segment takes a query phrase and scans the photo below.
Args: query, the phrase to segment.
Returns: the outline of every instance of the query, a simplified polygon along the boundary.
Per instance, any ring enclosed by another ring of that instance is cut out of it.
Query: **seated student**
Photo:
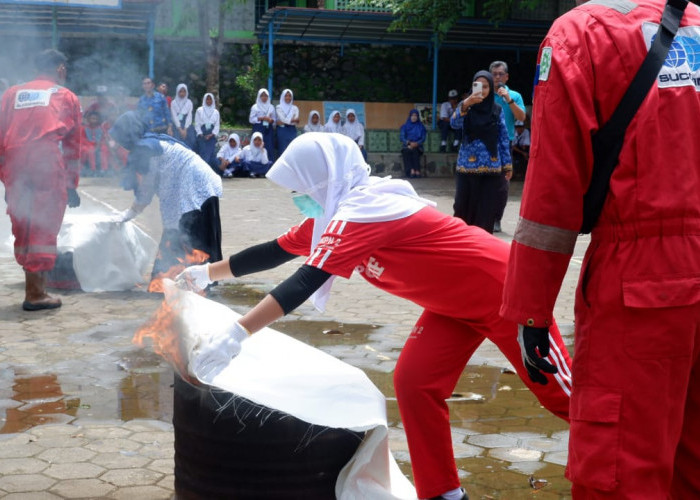
[[[367,153],[364,146],[365,132],[363,124],[358,121],[354,109],[350,108],[346,112],[346,121],[342,128],[342,133],[352,139],[359,147],[362,153],[363,158],[367,161]]]
[[[241,166],[239,167],[243,172],[247,172],[250,177],[264,177],[272,164],[269,160],[261,132],[254,132],[252,136],[252,143],[244,147],[234,161],[240,162]]]
[[[240,165],[240,159],[237,158],[241,152],[239,135],[235,133],[230,133],[227,143],[222,146],[217,154],[217,158],[219,161],[219,166],[223,177],[230,178],[234,176],[236,169],[236,167]]]
[[[420,157],[423,153],[423,145],[427,136],[427,132],[425,126],[420,122],[418,109],[412,109],[406,122],[400,127],[400,139],[402,146],[402,155],[406,177],[413,178],[421,177]]]
[[[321,122],[320,118],[320,114],[317,110],[312,110],[309,114],[307,124],[303,128],[303,132],[321,132],[324,130],[324,126]]]
[[[97,111],[90,111],[85,115],[86,123],[82,128],[81,160],[82,170],[81,176],[91,176],[104,175],[108,169],[109,165],[109,152],[106,140],[106,135],[102,126],[100,113]]]
[[[336,111],[332,111],[324,127],[324,132],[338,133],[342,133],[342,129],[341,116],[339,111],[335,110]]]

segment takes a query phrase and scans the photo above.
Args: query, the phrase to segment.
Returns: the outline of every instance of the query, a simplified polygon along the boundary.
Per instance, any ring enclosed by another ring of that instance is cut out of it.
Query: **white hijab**
[[[346,112],[346,121],[343,127],[343,133],[351,138],[356,141],[359,139],[363,132],[363,127],[360,123],[357,117],[355,110],[350,108]],[[355,117],[355,122],[350,122],[347,118],[352,113]]]
[[[239,135],[235,133],[231,133],[228,137],[227,141],[221,148],[219,152],[219,156],[228,160],[228,161],[232,161],[235,157],[239,155],[241,151],[240,144],[240,140]],[[231,147],[229,140],[234,139],[236,143],[236,147]]]
[[[269,92],[264,88],[259,89],[254,107],[257,111],[258,115],[261,116],[270,115],[274,109],[270,101]],[[261,99],[262,94],[268,95],[268,99],[265,103]]]
[[[319,132],[323,131],[323,124],[320,119],[320,115],[318,111],[312,110],[309,114],[307,123],[304,127],[305,132]],[[318,123],[314,125],[312,122],[312,119],[315,114],[319,119]]]
[[[293,104],[294,100],[293,92],[289,89],[284,89],[280,96],[280,103],[279,105],[285,116],[289,117],[290,114],[293,108]],[[292,98],[288,104],[285,100],[285,96],[288,92]]]
[[[331,220],[368,223],[392,221],[410,216],[426,206],[435,206],[434,202],[421,198],[407,181],[369,176],[370,167],[366,164],[356,143],[342,134],[310,132],[296,138],[275,163],[266,175],[271,181],[289,190],[309,195],[324,208],[324,214],[315,220],[310,250],[314,250]],[[330,278],[311,298],[316,308],[323,312],[332,283]]]
[[[171,103],[171,109],[173,109],[178,117],[180,119],[192,111],[193,106],[191,101],[188,96],[189,96],[187,85],[183,83],[177,85],[175,97]],[[178,95],[181,89],[185,89],[185,96],[186,97],[182,98]]]
[[[218,121],[218,111],[215,106],[215,99],[213,93],[206,93],[203,98],[202,105],[200,108],[202,112],[202,121],[205,125],[210,126],[216,124]],[[206,102],[209,95],[212,100],[212,104],[208,106]]]
[[[340,116],[340,112],[336,110],[332,111],[324,127],[324,132],[335,132],[340,133],[342,130],[342,126],[341,122],[335,123],[333,120],[334,116],[336,115]]]

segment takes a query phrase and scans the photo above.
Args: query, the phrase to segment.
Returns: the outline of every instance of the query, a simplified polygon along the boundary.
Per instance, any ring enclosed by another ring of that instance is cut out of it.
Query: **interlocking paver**
[[[23,292],[23,276],[7,248],[3,251],[2,229],[7,220],[0,219],[0,308],[4,312],[0,346],[0,415],[13,409],[21,412],[13,434],[0,434],[0,497],[38,500],[57,498],[171,498],[174,489],[173,428],[169,420],[172,409],[171,376],[154,383],[162,385],[157,397],[131,394],[125,376],[140,373],[132,364],[141,351],[141,359],[150,359],[151,370],[160,360],[148,350],[140,351],[130,343],[132,334],[161,302],[157,296],[137,291],[96,294],[60,291],[64,306],[57,311],[36,314],[24,313],[19,307]],[[452,436],[461,479],[489,496],[501,491],[501,498],[520,498],[505,492],[518,491],[520,495],[527,475],[534,473],[550,478],[551,485],[566,490],[563,474],[568,436],[564,423],[552,432],[550,421],[541,422],[542,410],[533,397],[532,407],[511,407],[523,390],[515,375],[504,374],[492,380],[498,394],[481,393],[470,388],[470,382],[483,383],[477,374],[466,371],[459,392],[449,403],[454,427]],[[403,344],[421,308],[371,287],[355,275],[350,280],[337,280],[324,315],[304,303],[289,319],[382,326],[363,334],[346,335],[321,349],[367,371],[371,378],[381,378],[390,412],[397,413],[390,377]],[[225,182],[222,202],[224,255],[275,237],[297,221],[289,198],[263,180]],[[80,188],[84,195],[81,210],[106,210],[104,203],[122,210],[132,202],[130,196],[109,179],[83,179]],[[277,269],[235,280],[235,288],[248,293],[249,299],[233,309],[243,313],[300,265],[293,261]],[[587,240],[583,238],[576,250],[572,267],[554,311],[563,330],[570,333],[573,320],[573,289]],[[61,392],[50,397],[18,399],[13,388],[15,379],[50,373],[56,376],[54,384]],[[439,210],[451,212],[453,183],[452,179],[423,179],[415,182],[418,191],[437,201]],[[389,429],[391,450],[404,471],[411,472],[404,432],[396,420]],[[477,350],[472,363],[513,369],[493,345],[486,342]],[[157,203],[149,207],[135,222],[157,239],[161,231]],[[516,224],[519,201],[516,189],[507,208],[502,239],[509,240]],[[544,490],[537,493],[540,500],[560,497]],[[277,208],[275,218],[268,215],[271,203]],[[39,408],[54,411],[32,415]],[[32,490],[12,490],[26,485]],[[501,478],[501,486],[495,485],[495,477]],[[160,372],[168,372],[163,362]],[[223,298],[215,292],[214,301]]]

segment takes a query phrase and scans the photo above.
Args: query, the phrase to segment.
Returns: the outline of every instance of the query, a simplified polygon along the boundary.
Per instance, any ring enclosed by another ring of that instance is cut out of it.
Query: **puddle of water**
[[[469,365],[465,370],[448,402],[449,406],[456,460],[462,480],[472,498],[568,498],[570,486],[563,476],[562,456],[566,451],[567,424],[545,410],[515,374],[494,367]],[[130,346],[131,337],[140,323],[124,322],[102,325],[98,328],[72,336],[68,340],[84,346],[95,346],[95,350],[52,367],[47,367],[51,374],[32,377],[15,374],[5,387],[12,386],[12,392],[5,390],[0,401],[0,414],[5,413],[0,433],[18,432],[47,422],[67,422],[82,417],[130,420],[138,418],[157,419],[170,422],[172,418],[173,382],[172,369],[150,350]],[[410,463],[393,387],[393,365],[403,343],[390,327],[338,323],[331,321],[305,321],[288,318],[273,324],[274,328],[334,355],[362,369],[387,398],[387,415],[391,433],[391,446],[402,471],[411,478]],[[230,305],[253,306],[264,294],[242,286],[219,288],[219,300]],[[537,485],[548,483],[537,491],[528,486],[530,475]]]

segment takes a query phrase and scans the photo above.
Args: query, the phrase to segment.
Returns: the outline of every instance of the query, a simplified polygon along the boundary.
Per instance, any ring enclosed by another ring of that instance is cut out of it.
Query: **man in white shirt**
[[[448,137],[451,133],[453,140],[450,150],[453,152],[458,150],[459,146],[458,132],[450,127],[450,118],[456,107],[458,100],[458,94],[457,90],[453,89],[448,92],[448,100],[441,104],[438,125],[441,135],[441,139],[440,152],[447,152],[447,145]]]

